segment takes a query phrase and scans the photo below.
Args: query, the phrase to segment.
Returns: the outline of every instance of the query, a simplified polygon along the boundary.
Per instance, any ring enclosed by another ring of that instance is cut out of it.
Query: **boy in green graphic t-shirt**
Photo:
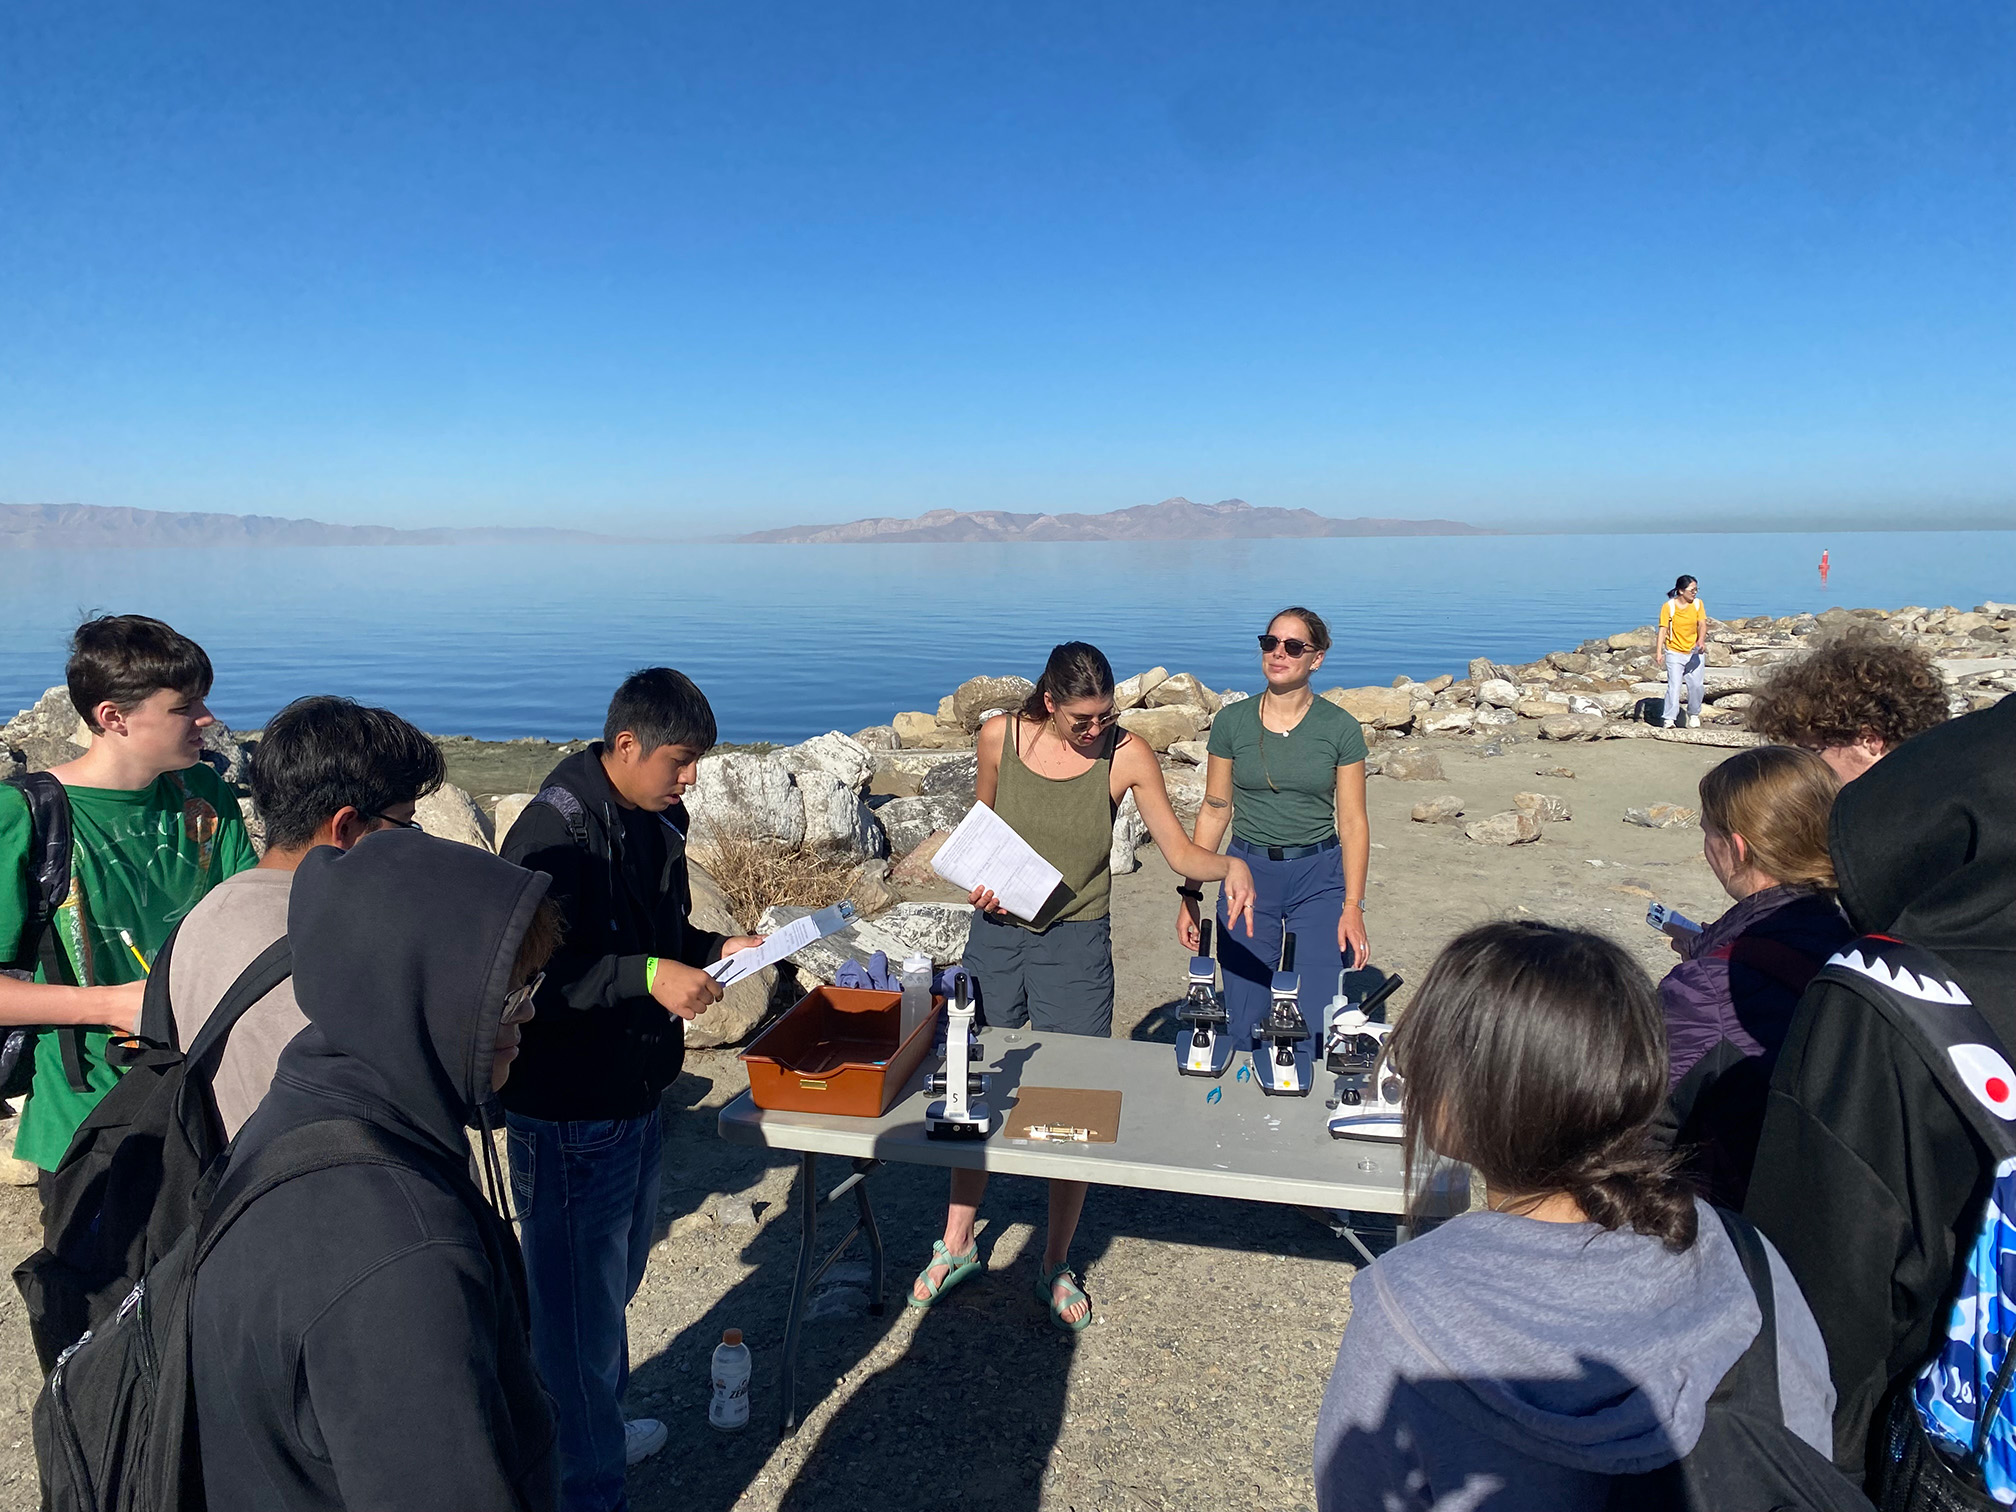
[[[52,982],[38,965],[31,981],[22,979],[34,942],[24,939],[39,888],[28,801],[16,787],[0,785],[0,949],[17,969],[0,977],[0,1025],[84,1026],[81,1064],[88,1090],[74,1089],[64,1063],[61,1028],[44,1028],[33,1048],[35,1073],[15,1141],[16,1156],[50,1170],[59,1164],[76,1129],[120,1074],[104,1058],[109,1029],[130,1031],[137,1020],[146,968],[174,926],[216,882],[256,862],[236,801],[223,781],[200,760],[202,730],[215,721],[203,703],[212,685],[212,665],[200,646],[157,620],[128,614],[90,620],[76,631],[66,672],[70,696],[93,736],[85,755],[50,770],[65,789],[72,829],[71,885],[51,924],[59,947],[60,979]]]

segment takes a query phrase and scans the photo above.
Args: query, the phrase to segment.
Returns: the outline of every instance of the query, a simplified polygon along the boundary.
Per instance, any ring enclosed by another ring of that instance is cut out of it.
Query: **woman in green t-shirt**
[[[1251,1047],[1253,1030],[1269,1011],[1271,983],[1284,928],[1297,937],[1302,1013],[1313,1024],[1334,991],[1337,965],[1365,965],[1370,951],[1363,912],[1370,846],[1365,796],[1366,743],[1359,722],[1342,708],[1314,696],[1310,684],[1332,641],[1323,618],[1298,605],[1277,613],[1259,639],[1265,688],[1259,696],[1224,706],[1212,723],[1207,750],[1207,787],[1194,834],[1197,846],[1215,853],[1230,824],[1229,854],[1245,859],[1253,877],[1255,900],[1250,938],[1226,931],[1221,897],[1218,938],[1232,1045]],[[1179,890],[1178,937],[1188,951],[1198,949],[1201,886],[1188,879]],[[1321,947],[1334,938],[1340,955],[1331,959]]]

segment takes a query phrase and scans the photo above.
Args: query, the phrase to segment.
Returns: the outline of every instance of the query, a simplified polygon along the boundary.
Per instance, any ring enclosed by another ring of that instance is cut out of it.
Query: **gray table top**
[[[1267,1097],[1251,1079],[1236,1080],[1245,1055],[1219,1080],[1179,1076],[1173,1045],[989,1028],[976,1065],[992,1076],[993,1133],[984,1141],[933,1140],[925,1134],[925,1076],[940,1063],[929,1056],[886,1116],[870,1119],[759,1109],[744,1091],[720,1112],[718,1130],[730,1142],[773,1148],[1334,1209],[1398,1214],[1405,1210],[1403,1159],[1397,1145],[1331,1138],[1326,1127],[1335,1078],[1319,1072],[1312,1094],[1301,1098]],[[1020,1085],[1120,1091],[1123,1099],[1117,1141],[1092,1145],[1005,1139],[1000,1133]],[[1467,1172],[1445,1167],[1438,1182],[1438,1209],[1467,1207]]]

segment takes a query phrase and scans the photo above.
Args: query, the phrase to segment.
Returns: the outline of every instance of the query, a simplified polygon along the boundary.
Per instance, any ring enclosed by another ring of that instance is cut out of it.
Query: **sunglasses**
[[[1074,734],[1086,734],[1095,729],[1105,729],[1118,721],[1119,711],[1110,709],[1101,713],[1091,715],[1070,717],[1067,721],[1068,726]]]
[[[1278,648],[1283,649],[1290,658],[1298,659],[1310,652],[1319,649],[1312,644],[1295,638],[1283,638],[1268,634],[1261,634],[1256,638],[1263,653],[1271,654]]]
[[[500,1017],[500,1025],[517,1025],[530,1021],[534,1015],[533,1004],[536,994],[544,980],[545,972],[541,971],[527,982],[509,993],[504,1001]]]
[[[365,817],[399,829],[420,831],[424,828],[421,823],[416,820],[406,820],[398,819],[382,813],[374,813]]]

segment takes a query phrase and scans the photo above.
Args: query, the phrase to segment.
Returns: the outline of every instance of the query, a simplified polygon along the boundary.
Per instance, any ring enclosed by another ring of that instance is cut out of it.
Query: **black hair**
[[[213,684],[213,667],[202,647],[163,622],[141,615],[105,615],[83,622],[74,633],[66,669],[66,682],[73,706],[94,733],[103,733],[93,712],[108,700],[126,712],[164,688],[198,699],[207,696]]]
[[[1073,641],[1053,647],[1042,673],[1020,711],[1023,717],[1034,721],[1050,718],[1050,702],[1060,706],[1067,701],[1111,695],[1116,685],[1111,666],[1104,654],[1088,643]]]
[[[1698,1220],[1692,1192],[1675,1171],[1674,1158],[1656,1149],[1650,1129],[1667,1096],[1666,1028],[1656,991],[1643,970],[1617,945],[1601,936],[1533,921],[1501,921],[1471,929],[1444,947],[1393,1034],[1392,1054],[1407,1082],[1404,1123],[1410,1190],[1419,1157],[1429,1150],[1474,1166],[1492,1194],[1518,1200],[1567,1193],[1589,1219],[1608,1231],[1628,1227],[1680,1252],[1694,1244]]]
[[[1295,617],[1302,621],[1307,632],[1309,644],[1320,652],[1327,652],[1333,642],[1326,622],[1311,609],[1297,605],[1278,610],[1267,622],[1270,631],[1274,622],[1284,617]]]
[[[249,783],[270,847],[286,851],[303,848],[340,809],[350,806],[366,817],[381,817],[389,807],[420,799],[440,787],[447,775],[442,755],[434,740],[394,713],[335,696],[302,697],[286,706],[268,724],[252,755]]]
[[[1698,579],[1688,574],[1681,574],[1677,578],[1673,589],[1669,590],[1668,597],[1672,598],[1684,589],[1698,584]]]
[[[687,676],[671,668],[653,667],[633,672],[620,686],[611,700],[603,732],[604,747],[613,748],[618,736],[625,731],[632,733],[647,756],[664,745],[683,745],[703,752],[714,745],[719,737],[714,714],[704,694]]]

